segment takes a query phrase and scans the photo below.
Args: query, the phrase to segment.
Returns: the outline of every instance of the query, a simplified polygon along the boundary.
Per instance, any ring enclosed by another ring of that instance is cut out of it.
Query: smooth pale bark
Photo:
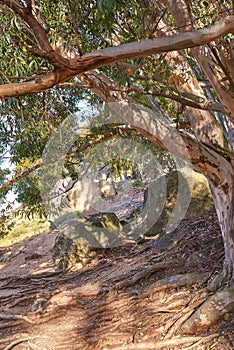
[[[232,284],[234,283],[234,183],[233,168],[231,168],[229,173],[227,173],[226,179],[226,183],[223,184],[223,186],[218,186],[216,187],[211,184],[211,191],[213,195],[214,202],[221,229],[223,239],[225,255],[223,271],[221,275],[213,282],[213,286],[215,289],[221,286],[223,282],[228,281]]]
[[[219,144],[220,146],[224,146],[224,136],[220,127],[213,113],[208,111],[200,110],[200,111],[187,105],[185,108],[187,114],[193,131],[200,142],[204,142],[208,144]],[[208,100],[204,92],[204,88],[200,84],[195,74],[182,51],[172,52],[167,55],[167,59],[169,59],[169,63],[172,67],[176,67],[173,72],[173,76],[175,75],[174,83],[177,87],[178,91],[193,94],[206,100]],[[182,32],[186,32],[190,29],[192,32],[191,21],[187,8],[187,4],[183,1],[163,0],[164,3],[175,18],[177,27],[181,29]],[[164,28],[158,30],[158,35],[163,36],[167,35],[164,23]],[[151,1],[155,9],[157,5],[155,1]]]
[[[205,28],[194,31],[184,33],[176,35],[169,36],[161,38],[156,38],[135,42],[130,43],[99,50],[89,54],[86,54],[83,58],[103,57],[107,60],[110,60],[108,64],[111,63],[118,62],[115,60],[125,60],[131,58],[135,58],[149,56],[155,54],[181,50],[187,48],[203,45],[212,41],[228,33],[234,33],[234,25],[233,16],[217,23],[209,28]]]
[[[185,106],[185,112],[189,119],[191,127],[198,140],[205,143],[210,144],[214,144],[216,143],[223,147],[225,141],[224,136],[220,127],[212,112],[203,110],[199,110],[190,106]],[[193,94],[202,99],[207,101],[204,91],[197,79],[184,54],[180,51],[174,52],[174,51],[167,54],[166,58],[169,65],[175,68],[173,70],[174,84],[176,85],[178,92],[182,93]],[[166,34],[165,28],[163,29],[159,28],[157,33],[161,36],[165,36]]]
[[[220,76],[219,71],[221,68],[218,61],[217,63],[208,46],[202,46],[198,45],[198,46],[191,49],[191,51],[198,62],[200,67],[211,84],[217,95],[219,99],[225,108],[230,117],[231,120],[234,124],[234,93],[233,89],[228,89],[227,80],[223,82],[223,76]],[[188,12],[188,8],[185,0],[179,0],[175,1],[171,0],[163,0],[163,2],[170,12],[175,19],[177,25],[182,31],[186,31],[193,30],[190,17]],[[222,52],[219,58],[223,60],[222,65],[226,67],[227,73],[233,79],[233,57],[227,57],[230,53],[229,54]],[[221,72],[224,74],[226,72]]]
[[[217,286],[225,281],[234,282],[234,165],[232,157],[227,157],[224,161],[221,160],[218,166],[220,171],[220,177],[218,183],[213,181],[209,175],[206,177],[208,177],[221,229],[224,243],[225,257],[223,273],[219,281],[217,279]],[[217,63],[213,61],[208,47],[197,47],[191,50],[198,61],[201,68],[209,80],[221,102],[229,113],[230,120],[234,122],[234,97],[233,92],[228,91],[221,82],[218,74],[214,68]],[[187,31],[192,29],[191,20],[186,2],[183,0],[162,0],[175,19],[177,26],[182,30]],[[202,141],[201,135],[197,134],[199,141]],[[204,124],[204,132],[206,132],[206,127]]]
[[[211,27],[198,30],[170,36],[145,40],[111,47],[93,52],[80,57],[78,53],[76,58],[65,58],[61,51],[54,49],[50,44],[44,29],[28,9],[14,0],[0,0],[0,3],[4,4],[15,11],[30,27],[35,37],[42,58],[44,51],[44,58],[55,67],[55,79],[49,83],[50,75],[43,78],[34,79],[31,82],[15,84],[8,84],[0,86],[0,98],[6,98],[44,91],[50,87],[68,80],[75,76],[94,69],[122,61],[128,59],[144,57],[159,53],[170,52],[176,50],[180,50],[193,47],[207,43],[219,37],[229,33],[234,33],[234,24],[233,17],[227,18]],[[38,79],[43,83],[38,84]]]
[[[5,99],[12,97],[24,96],[28,94],[31,94],[45,91],[47,89],[52,87],[57,84],[56,83],[60,81],[60,75],[57,72],[51,73],[41,78],[38,78],[32,81],[20,83],[16,83],[3,85],[0,85],[0,98]]]

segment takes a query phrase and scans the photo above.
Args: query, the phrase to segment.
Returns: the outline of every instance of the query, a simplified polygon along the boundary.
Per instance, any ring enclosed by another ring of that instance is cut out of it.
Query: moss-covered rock
[[[118,238],[118,232],[121,231],[122,226],[117,217],[114,213],[100,213],[81,218],[72,216],[72,217],[62,223],[59,227],[60,232],[57,236],[53,250],[53,257],[54,261],[59,268],[64,270],[73,268],[80,269],[96,256],[97,252],[103,251],[108,247],[114,245],[114,241]]]
[[[152,208],[155,207],[155,212],[157,212],[157,207],[161,207],[162,211],[159,217],[149,229],[145,235],[150,236],[154,235],[163,230],[168,231],[173,230],[173,225],[176,227],[179,222],[184,218],[189,218],[199,216],[213,209],[214,207],[213,201],[208,182],[206,178],[201,174],[187,167],[177,171],[170,172],[164,179],[166,187],[166,194],[161,196],[153,194],[153,191],[146,190],[145,193],[144,206],[145,210],[150,209],[150,216],[153,212]],[[158,187],[162,186],[162,178],[156,180],[154,187],[156,192]]]

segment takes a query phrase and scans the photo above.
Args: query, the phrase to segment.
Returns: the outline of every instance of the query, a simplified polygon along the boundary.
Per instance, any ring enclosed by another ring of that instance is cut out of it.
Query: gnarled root
[[[223,270],[210,282],[210,283],[207,288],[210,291],[216,291],[226,285],[231,285],[233,282],[233,271],[229,269],[228,268],[224,262]]]
[[[234,286],[223,289],[224,290],[220,291],[213,295],[200,306],[184,323],[182,327],[182,331],[188,334],[190,334],[203,329],[218,321],[222,317],[226,314],[228,314],[234,310]]]

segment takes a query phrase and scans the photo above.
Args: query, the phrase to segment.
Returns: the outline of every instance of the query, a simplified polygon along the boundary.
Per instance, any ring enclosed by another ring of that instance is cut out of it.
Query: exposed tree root
[[[220,322],[205,333],[183,335],[182,329],[193,317],[208,301],[218,303],[217,314],[223,313],[225,320],[233,302],[231,289],[229,293],[229,301],[221,294],[206,299],[212,294],[205,287],[214,272],[221,271],[222,261],[216,262],[215,257],[210,258],[209,253],[215,254],[214,244],[217,234],[216,226],[209,237],[201,224],[202,239],[197,240],[197,230],[186,238],[186,251],[182,241],[171,250],[159,255],[152,255],[153,241],[145,241],[141,244],[128,245],[114,249],[104,257],[100,256],[91,264],[82,270],[70,273],[53,273],[25,274],[0,278],[0,301],[1,305],[0,322],[0,350],[23,348],[33,350],[55,349],[60,350],[109,350],[174,349],[195,350],[199,348],[231,349],[233,345],[233,319],[230,315],[230,322]],[[227,335],[228,330],[231,334],[229,345]],[[211,216],[208,230],[213,221]],[[198,227],[193,224],[192,229]],[[224,310],[220,312],[221,305]]]
[[[168,331],[165,337],[165,339],[169,339],[174,335],[180,330],[181,326],[190,316],[194,311],[197,306],[201,305],[202,301],[204,301],[205,300],[207,296],[207,292],[204,290],[200,290],[190,302],[188,306],[183,310],[179,314],[179,316],[175,322],[173,324],[173,321],[166,325],[165,328],[164,332]]]
[[[203,279],[207,278],[208,274],[206,273],[189,273],[185,274],[181,274],[173,276],[167,277],[156,282],[153,286],[154,291],[160,291],[165,289],[181,287],[187,285],[187,286],[195,284],[202,281]]]
[[[211,334],[211,335],[204,337],[200,337],[202,338],[194,343],[194,344],[184,347],[184,350],[189,350],[196,349],[194,350],[198,349],[198,345],[200,345],[210,341],[220,335],[218,334]]]
[[[35,322],[27,317],[27,316],[20,315],[6,314],[0,313],[0,319],[15,320],[21,320],[31,324],[34,324]]]
[[[9,345],[4,348],[4,350],[10,350],[12,349],[17,345],[21,343],[26,342],[29,340],[29,337],[25,337],[27,338],[20,338],[11,342]]]
[[[15,322],[10,322],[12,323],[8,322],[6,323],[1,323],[0,327],[0,331],[2,329],[8,329],[9,327],[13,327],[17,325],[19,323]],[[1,340],[0,342],[1,344]]]
[[[42,348],[37,346],[34,344],[29,341],[31,340],[28,340],[27,344],[29,348],[29,349],[34,350],[42,350]]]
[[[28,348],[34,350],[42,350],[42,348],[30,342],[38,338],[39,339],[44,338],[42,339],[47,339],[47,337],[33,336],[27,336],[27,334],[22,334],[22,336],[17,339],[14,340],[9,343],[3,350],[10,350],[12,349],[19,344],[26,342],[27,342]],[[6,341],[7,340],[3,341],[6,342]]]
[[[170,288],[174,288],[186,285],[192,285],[208,277],[209,273],[189,273],[187,274],[182,274],[174,276],[167,277],[154,283],[153,288],[159,290]],[[174,260],[165,261],[157,263],[156,264],[145,269],[136,274],[130,279],[122,281],[115,285],[113,289],[121,289],[134,286],[136,284],[141,280],[147,277],[149,277],[154,273],[162,269],[166,269],[169,266],[178,264],[180,261],[176,259],[172,259]],[[106,288],[102,288],[102,293],[110,290]]]
[[[198,331],[207,327],[216,322],[226,314],[228,314],[234,310],[234,288],[229,287],[213,295],[200,306],[185,322],[182,327],[182,331],[188,334],[194,333],[194,332]]]
[[[146,268],[144,268],[144,270],[139,272],[133,276],[130,280],[119,282],[116,286],[117,289],[120,289],[132,286],[139,282],[142,279],[148,277],[154,273],[162,269],[165,269],[172,265],[175,265],[181,263],[181,261],[177,259],[172,259],[174,260],[170,260],[159,262],[153,265]]]
[[[133,343],[124,345],[122,344],[112,346],[107,346],[102,349],[104,350],[154,350],[167,348],[171,346],[183,346],[183,349],[193,349],[199,344],[205,343],[212,340],[214,338],[218,336],[218,334],[217,333],[204,337],[176,337],[172,339],[160,341],[156,343],[154,342]],[[189,346],[184,347],[186,346],[184,345],[189,344]]]
[[[223,270],[216,275],[214,279],[210,282],[208,286],[208,290],[212,291],[216,291],[221,288],[230,281],[230,277],[229,277],[225,268],[224,266],[223,269]]]

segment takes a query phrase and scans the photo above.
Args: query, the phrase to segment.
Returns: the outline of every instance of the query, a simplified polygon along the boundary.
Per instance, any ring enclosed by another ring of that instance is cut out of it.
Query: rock
[[[125,194],[130,197],[131,196],[133,195],[133,186],[131,180],[122,180],[118,182],[116,187],[117,187],[116,189],[118,194]]]
[[[53,220],[59,216],[67,212],[74,211],[84,212],[95,206],[101,201],[103,197],[113,197],[116,193],[114,179],[110,172],[110,166],[104,166],[104,167],[95,172],[90,172],[85,175],[79,180],[74,180],[70,177],[58,180],[49,194],[45,194],[45,201],[47,213],[50,220]]]
[[[209,187],[207,179],[201,174],[187,167],[177,171],[171,172],[165,176],[166,186],[166,196],[162,195],[162,199],[157,195],[146,190],[144,194],[144,203],[143,208],[147,210],[146,205],[151,211],[152,216],[152,207],[155,207],[155,212],[157,212],[157,207],[161,207],[162,211],[159,217],[144,235],[149,236],[153,236],[163,230],[173,231],[173,225],[176,227],[181,220],[202,215],[211,210],[214,209],[213,199]],[[155,188],[157,191],[157,186],[162,186],[162,177],[155,181]],[[159,203],[155,203],[156,199],[154,198],[158,198]],[[179,186],[179,192],[178,189],[178,184]]]
[[[25,257],[26,262],[28,260],[40,259],[42,256],[39,254],[35,252],[33,252],[31,253],[26,256]]]
[[[109,213],[101,213],[90,215],[85,217],[85,219],[93,225],[93,226],[106,228],[111,230],[112,229],[121,229],[122,227],[122,225],[117,217],[114,213]]]
[[[116,233],[121,230],[122,226],[116,215],[113,213],[102,213],[100,214],[96,214],[77,219],[71,218],[61,224],[59,228],[60,232],[57,236],[53,250],[53,260],[60,269],[64,270],[72,268],[80,269],[95,257],[98,252],[102,252],[112,244],[116,237]],[[91,225],[100,229],[98,230],[91,230]]]

